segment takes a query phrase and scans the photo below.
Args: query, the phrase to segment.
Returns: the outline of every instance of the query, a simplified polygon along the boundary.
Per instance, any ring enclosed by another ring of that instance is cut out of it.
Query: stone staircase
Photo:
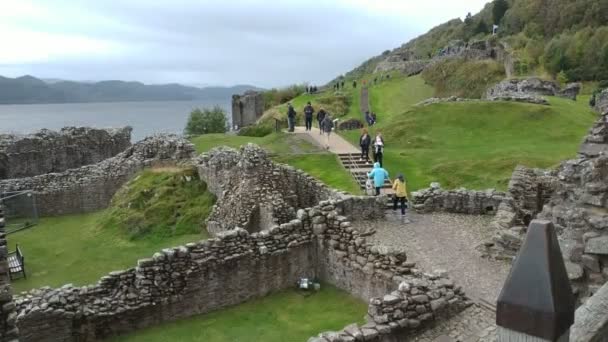
[[[373,162],[369,163],[363,160],[360,160],[360,153],[339,153],[338,156],[343,167],[350,173],[357,183],[361,190],[365,191],[365,185],[368,178],[367,174],[373,169]],[[386,180],[381,190],[381,194],[388,196],[387,201],[387,207],[392,208],[392,200],[394,193],[391,184],[389,180]]]

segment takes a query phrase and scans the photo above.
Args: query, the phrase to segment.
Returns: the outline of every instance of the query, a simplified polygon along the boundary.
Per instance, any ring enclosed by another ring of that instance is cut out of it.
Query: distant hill
[[[176,84],[148,85],[138,82],[127,82],[114,80],[97,82],[81,82],[58,80],[43,80],[27,75],[16,78],[8,78],[0,76],[0,104],[28,104],[53,103],[102,102],[145,101],[166,101],[229,98],[232,94],[242,93],[248,90],[259,90],[260,88],[248,85],[238,85],[230,87],[212,87],[198,88]]]

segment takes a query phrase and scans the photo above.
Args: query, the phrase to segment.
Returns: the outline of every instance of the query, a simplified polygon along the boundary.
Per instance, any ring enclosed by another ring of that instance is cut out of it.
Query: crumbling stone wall
[[[608,89],[604,89],[603,91],[596,95],[594,108],[597,112],[601,114],[605,114],[608,113]]]
[[[450,316],[460,311],[471,304],[462,291],[461,287],[456,287],[451,280],[441,274],[432,274],[419,278],[412,278],[402,281],[396,290],[378,297],[371,298],[365,324],[361,325],[356,324],[350,324],[340,331],[336,332],[325,332],[320,334],[315,338],[310,339],[309,342],[330,342],[365,341],[386,342],[407,341],[412,331],[419,331],[424,325]]]
[[[215,233],[239,227],[244,228],[250,232],[267,229],[272,225],[288,222],[295,217],[297,208],[310,207],[323,200],[340,198],[340,194],[303,172],[292,167],[275,163],[270,160],[263,149],[253,144],[249,144],[242,147],[239,151],[227,148],[219,148],[202,155],[198,159],[199,177],[206,182],[211,192],[217,196],[218,200],[208,218],[207,225],[208,232]]]
[[[11,285],[10,283],[8,263],[7,262],[8,248],[5,231],[5,219],[2,205],[0,202],[0,342],[14,342],[18,341],[18,337],[19,332],[16,325],[16,320],[17,314],[15,311],[15,306],[13,302]]]
[[[293,286],[300,277],[316,277],[349,291],[366,300],[398,289],[397,284],[404,283],[399,291],[383,298],[387,301],[373,301],[370,311],[374,320],[364,327],[365,333],[380,334],[418,326],[440,318],[439,313],[462,308],[468,304],[465,294],[448,280],[417,271],[403,253],[396,253],[368,243],[349,223],[361,213],[347,211],[369,208],[371,214],[382,212],[383,202],[373,197],[351,197],[338,201],[324,201],[315,207],[298,210],[296,219],[264,231],[251,234],[242,228],[219,234],[216,238],[164,250],[154,254],[152,258],[139,260],[136,268],[110,273],[94,285],[82,287],[65,286],[59,289],[43,288],[14,297],[18,314],[17,323],[23,341],[94,341],[118,334],[176,319],[208,312]]]
[[[232,95],[232,127],[236,127],[240,128],[254,124],[263,115],[264,109],[264,98],[262,92],[248,91],[241,95]]]
[[[52,173],[26,178],[0,180],[0,192],[30,190],[34,192],[39,215],[58,215],[88,212],[106,208],[115,192],[135,174],[144,168],[165,163],[171,164],[190,160],[195,154],[194,146],[186,140],[173,135],[157,135],[145,139],[129,147],[124,151],[113,157],[98,163],[64,171],[60,173]]]
[[[431,212],[440,211],[476,215],[481,215],[494,214],[505,198],[505,194],[492,189],[484,191],[479,191],[463,189],[453,190],[443,190],[438,183],[432,183],[430,188],[424,189],[414,192],[412,202],[415,209],[420,212]]]
[[[58,132],[45,129],[33,134],[25,135],[0,134],[0,179],[21,178],[57,172],[62,172],[66,170],[96,163],[114,156],[128,148],[131,144],[131,126],[118,129],[99,129],[84,127],[65,127]]]
[[[512,260],[521,246],[528,224],[541,212],[543,207],[549,200],[554,193],[558,182],[555,172],[546,170],[528,168],[520,165],[515,168],[508,186],[506,198],[499,206],[495,217],[490,226],[497,231],[493,238],[485,243],[481,249],[484,256],[507,260]]]

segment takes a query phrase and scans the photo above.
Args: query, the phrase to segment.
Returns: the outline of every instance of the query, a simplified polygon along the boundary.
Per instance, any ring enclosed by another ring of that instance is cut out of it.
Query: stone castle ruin
[[[429,327],[433,322],[453,315],[471,304],[464,292],[442,273],[423,273],[401,252],[367,242],[353,226],[351,222],[383,218],[385,202],[376,198],[352,196],[332,190],[300,171],[271,162],[262,149],[251,144],[237,150],[219,148],[199,157],[193,156],[191,144],[171,136],[146,138],[114,157],[100,163],[68,171],[72,183],[81,183],[116,168],[122,177],[158,162],[181,162],[198,166],[200,176],[220,198],[211,215],[210,223],[221,220],[214,238],[159,251],[130,269],[112,272],[91,286],[75,287],[69,284],[59,288],[40,288],[12,297],[5,294],[1,313],[5,323],[0,325],[0,341],[16,340],[25,341],[94,341],[161,323],[216,310],[293,286],[300,277],[315,278],[334,285],[370,303],[366,324],[351,324],[341,331],[321,333],[314,341],[394,341]],[[39,182],[38,195],[45,197],[45,180],[56,198],[62,198],[60,187],[52,185],[64,176],[33,176],[27,182]],[[0,274],[0,283],[6,294],[11,294],[8,278]],[[67,183],[62,183],[65,199],[75,195]],[[237,216],[234,207],[240,199],[244,204],[238,208],[247,214]],[[105,197],[98,197],[100,207],[106,204]],[[0,266],[5,262],[6,254],[0,254]],[[71,210],[87,210],[74,206]]]
[[[379,222],[384,219],[386,202],[381,198],[348,195],[332,189],[305,173],[288,166],[274,163],[262,149],[254,145],[247,145],[238,150],[221,147],[196,157],[193,145],[180,137],[169,135],[149,137],[102,161],[58,172],[11,179],[0,180],[0,191],[32,189],[39,200],[41,211],[49,215],[104,209],[117,189],[145,167],[178,163],[196,167],[201,178],[218,199],[206,224],[213,238],[161,250],[127,269],[111,272],[94,284],[78,287],[69,284],[59,288],[46,287],[11,296],[10,283],[6,274],[6,241],[2,229],[4,222],[0,213],[0,304],[0,341],[95,341],[151,326],[221,309],[292,287],[302,277],[312,278],[336,286],[369,303],[365,324],[351,324],[338,331],[321,332],[309,342],[345,342],[362,341],[387,342],[407,340],[445,321],[474,304],[444,271],[425,272],[407,257],[406,252],[370,242],[357,227],[366,222]],[[597,295],[585,300],[592,294],[608,293],[601,285],[608,280],[608,235],[604,232],[608,226],[608,164],[605,153],[608,142],[607,110],[590,131],[576,159],[564,162],[556,171],[516,168],[507,191],[443,190],[438,184],[415,193],[412,200],[416,210],[424,212],[444,211],[472,215],[492,215],[496,236],[479,247],[486,257],[511,260],[520,246],[528,223],[536,217],[553,220],[559,232],[561,248],[570,279],[581,302],[585,301],[585,310],[600,315]],[[585,319],[572,331],[588,331]],[[598,108],[608,105],[599,100]]]
[[[264,109],[264,98],[262,92],[248,91],[241,95],[232,95],[232,127],[239,129],[243,127],[255,124],[258,119],[263,115]]]
[[[98,129],[82,127],[65,127],[58,132],[45,129],[35,133],[26,135],[0,134],[0,179],[22,178],[51,173],[62,172],[66,170],[96,163],[116,155],[131,145],[131,126],[118,129]]]

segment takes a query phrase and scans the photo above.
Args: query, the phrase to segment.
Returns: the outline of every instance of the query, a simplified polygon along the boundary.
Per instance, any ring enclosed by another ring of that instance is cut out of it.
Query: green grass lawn
[[[372,96],[379,105],[378,110],[387,110],[386,121],[381,118],[378,125],[370,131],[381,130],[386,138],[385,166],[392,176],[402,171],[408,179],[410,191],[426,187],[433,181],[439,181],[446,188],[466,187],[476,189],[491,188],[505,189],[515,166],[521,164],[531,167],[547,168],[555,166],[561,161],[575,156],[582,138],[597,116],[587,105],[588,97],[582,96],[577,102],[558,98],[550,98],[551,106],[501,102],[442,103],[429,106],[404,108],[402,112],[396,112],[397,107],[388,110],[393,102],[384,100],[380,92]],[[358,141],[359,132],[350,132],[344,135],[353,142]]]
[[[271,153],[277,154],[294,153],[325,153],[324,150],[313,144],[300,135],[284,133],[273,133],[264,137],[255,137],[241,136],[229,134],[208,134],[195,137],[191,139],[196,148],[199,153],[206,152],[215,147],[222,146],[226,146],[239,149],[239,147],[248,143],[253,143],[262,147]]]
[[[171,341],[190,342],[235,342],[258,341],[270,342],[295,341],[305,341],[310,337],[328,330],[338,330],[353,322],[362,323],[367,308],[365,303],[331,286],[323,285],[321,291],[305,297],[294,290],[285,291],[219,311],[165,324],[111,339],[112,342],[167,342]]]
[[[12,282],[14,291],[18,292],[44,286],[57,287],[67,283],[78,285],[84,285],[96,282],[100,277],[114,270],[120,270],[136,266],[136,261],[141,258],[149,257],[155,252],[167,247],[182,245],[186,243],[201,240],[201,234],[190,234],[160,239],[148,239],[144,238],[134,241],[130,239],[116,229],[100,229],[98,223],[104,212],[48,218],[42,218],[37,226],[9,235],[8,239],[11,251],[17,242],[24,253],[27,275],[27,279],[19,279]]]

